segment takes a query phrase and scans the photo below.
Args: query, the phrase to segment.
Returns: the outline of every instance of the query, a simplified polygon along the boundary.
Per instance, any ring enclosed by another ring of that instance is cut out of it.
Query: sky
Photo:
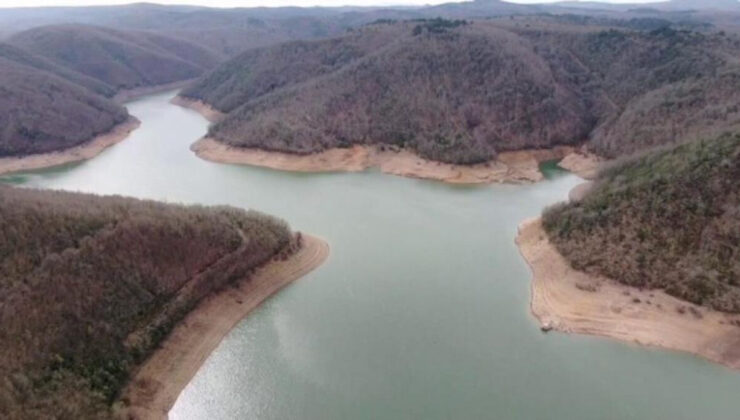
[[[203,5],[215,7],[245,7],[268,6],[339,6],[350,5],[359,6],[382,5],[419,5],[445,3],[453,0],[145,0],[151,3],[172,4],[186,4]],[[129,0],[0,0],[0,7],[54,6],[127,4],[144,0],[133,1]],[[550,2],[555,0],[508,0],[512,2],[526,4]],[[642,3],[656,0],[610,0],[611,3]]]

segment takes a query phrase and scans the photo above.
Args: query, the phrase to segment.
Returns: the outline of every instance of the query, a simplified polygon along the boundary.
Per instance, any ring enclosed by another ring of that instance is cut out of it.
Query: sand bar
[[[130,116],[126,121],[116,126],[110,131],[96,137],[92,140],[84,144],[63,150],[54,152],[16,157],[10,157],[0,158],[0,174],[33,170],[57,166],[89,159],[93,158],[109,147],[123,140],[128,137],[130,133],[140,126],[140,121],[134,117]]]
[[[303,233],[303,246],[286,260],[274,260],[258,269],[251,277],[206,298],[177,325],[161,345],[137,371],[122,394],[121,400],[126,405],[118,410],[118,418],[133,419],[165,419],[180,393],[190,381],[207,358],[234,326],[266,299],[293,281],[307,274],[325,261],[329,254],[329,244],[318,238]]]
[[[593,276],[573,269],[565,259],[549,241],[540,219],[532,219],[521,223],[516,241],[521,253],[529,264],[533,272],[531,311],[545,330],[552,329],[568,333],[587,334],[608,337],[644,345],[691,353],[735,369],[740,369],[740,325],[731,325],[732,320],[737,321],[740,317],[694,306],[657,290],[648,291],[626,286],[606,278]]]

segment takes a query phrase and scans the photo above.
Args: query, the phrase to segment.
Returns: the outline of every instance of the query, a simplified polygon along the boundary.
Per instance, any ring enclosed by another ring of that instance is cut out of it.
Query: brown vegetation
[[[546,211],[543,220],[545,229],[561,254],[578,270],[605,276],[635,287],[652,289],[659,288],[676,297],[725,312],[740,312],[740,185],[740,135],[727,135],[717,139],[691,142],[669,149],[626,160],[603,171],[589,193],[579,201],[553,207]]]
[[[555,18],[542,17],[487,21],[448,21],[440,19],[405,22],[382,21],[337,39],[289,44],[252,51],[224,64],[182,93],[186,96],[209,103],[230,115],[211,128],[210,136],[229,145],[303,154],[359,144],[388,144],[409,148],[428,160],[467,164],[487,161],[502,151],[588,143],[589,149],[609,159],[675,141],[712,135],[740,126],[740,62],[734,58],[740,53],[740,39],[720,33],[702,33],[653,24],[643,31],[631,29],[638,23],[627,23],[617,28]]]
[[[210,135],[233,146],[249,147],[303,154],[356,144],[385,144],[410,148],[426,159],[461,164],[470,164],[489,161],[500,151],[573,144],[583,139],[591,124],[586,103],[554,78],[546,62],[534,54],[527,41],[509,32],[487,25],[462,25],[448,29],[412,35],[416,23],[400,24],[404,34],[373,53],[352,62],[327,75],[313,78],[303,83],[292,83],[251,100],[229,114],[225,120],[213,126]],[[367,31],[373,32],[387,26],[398,32],[396,25],[383,25]],[[298,62],[307,60],[299,55],[292,58]]]
[[[3,297],[0,307],[0,379],[0,417],[10,419],[43,418],[75,419],[109,417],[109,405],[116,397],[132,371],[158,344],[178,320],[206,295],[234,281],[247,277],[252,270],[291,247],[291,233],[285,224],[265,215],[229,208],[182,207],[114,197],[104,198],[78,194],[0,188],[0,293]]]
[[[15,35],[8,39],[10,43],[27,51],[46,58],[60,65],[98,80],[117,90],[172,83],[176,81],[194,78],[215,65],[220,61],[220,57],[203,47],[183,40],[153,33],[131,31],[124,32],[102,27],[75,25],[62,25],[38,27]]]
[[[35,68],[13,60],[13,56],[5,56],[0,50],[0,157],[25,155],[43,153],[74,147],[90,140],[98,135],[109,131],[115,126],[125,121],[129,117],[125,109],[109,100],[83,87],[72,83],[46,71]]]

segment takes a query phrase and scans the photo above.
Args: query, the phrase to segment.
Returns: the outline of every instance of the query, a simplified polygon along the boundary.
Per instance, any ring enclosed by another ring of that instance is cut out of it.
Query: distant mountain
[[[182,6],[167,6],[152,4],[141,3],[121,6],[0,9],[0,29],[9,32],[18,32],[40,26],[66,24],[96,25],[124,31],[146,31],[181,39],[204,47],[217,54],[233,55],[248,49],[291,40],[313,38],[339,34],[349,27],[337,16],[345,12],[350,14],[349,20],[361,19],[355,16],[365,10],[358,8],[244,8],[229,9]]]
[[[304,154],[356,144],[388,144],[410,148],[428,159],[454,163],[473,163],[488,160],[501,151],[582,143],[603,156],[613,157],[684,139],[716,134],[740,126],[740,65],[737,60],[740,44],[736,37],[676,30],[664,27],[649,32],[573,23],[560,17],[522,17],[502,20],[468,22],[440,20],[374,24],[338,39],[275,46],[250,52],[220,66],[183,92],[185,96],[206,101],[229,115],[211,128],[210,135],[230,145]]]
[[[566,1],[554,3],[557,6],[570,8],[595,9],[619,11],[636,10],[654,10],[687,11],[691,10],[702,11],[713,10],[740,11],[740,1],[734,0],[668,0],[643,3],[614,3],[590,1]]]
[[[184,89],[180,95],[206,101],[222,112],[229,112],[251,99],[262,95],[288,84],[295,84],[322,75],[330,73],[359,58],[363,57],[400,38],[408,36],[408,29],[401,25],[375,25],[351,33],[344,37],[323,41],[299,41],[289,42],[270,48],[248,50],[204,76],[199,82]]]
[[[88,141],[97,135],[108,131],[118,124],[126,120],[127,112],[123,107],[81,86],[64,79],[51,72],[42,70],[38,67],[30,67],[26,56],[20,55],[20,59],[12,54],[6,54],[13,49],[0,48],[0,157],[24,155],[49,152],[72,147]]]
[[[678,23],[688,20],[695,20],[705,24],[720,21],[724,25],[738,29],[736,16],[725,16],[728,11],[739,13],[733,0],[711,2],[684,0],[626,5],[600,2],[571,2],[536,4],[520,4],[494,0],[477,0],[422,7],[337,7],[331,8],[313,7],[309,8],[287,7],[237,8],[227,9],[189,6],[161,5],[144,3],[116,6],[82,7],[0,8],[0,31],[9,34],[44,25],[73,24],[96,25],[124,31],[147,31],[181,39],[204,47],[217,54],[232,56],[247,50],[293,40],[306,40],[340,35],[347,30],[381,19],[405,20],[418,18],[479,19],[507,16],[578,13],[602,17],[627,18],[648,14]]]
[[[202,47],[182,40],[146,32],[123,32],[107,28],[78,25],[64,25],[60,26],[47,26],[31,29],[12,36],[8,42],[31,53],[47,58],[55,63],[91,77],[110,86],[117,91],[124,89],[165,84],[198,76],[218,63],[221,57]]]
[[[727,135],[716,139],[712,138],[692,142],[622,162],[602,173],[592,191],[581,201],[553,207],[545,212],[543,222],[551,240],[574,268],[594,274],[603,275],[631,286],[650,289],[657,288],[682,299],[718,310],[739,313],[740,306],[740,182],[740,135]]]
[[[94,92],[107,97],[112,97],[116,92],[114,88],[98,80],[55,63],[50,60],[31,53],[22,49],[6,43],[0,43],[0,57],[40,70],[46,71],[71,82],[87,88]]]

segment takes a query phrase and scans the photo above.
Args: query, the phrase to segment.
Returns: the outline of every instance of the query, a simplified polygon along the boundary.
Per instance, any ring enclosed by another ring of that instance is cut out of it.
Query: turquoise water
[[[258,209],[287,219],[294,227],[324,237],[332,247],[331,257],[321,268],[285,289],[238,325],[211,356],[179,398],[169,416],[173,419],[556,419],[568,420],[615,419],[740,419],[740,374],[685,354],[643,348],[605,339],[540,332],[529,312],[530,273],[513,242],[519,221],[539,214],[543,207],[563,199],[579,179],[547,166],[547,181],[527,186],[450,187],[439,183],[388,176],[373,171],[354,174],[294,174],[256,168],[216,164],[197,159],[187,148],[206,131],[207,122],[195,113],[169,104],[172,93],[148,97],[129,104],[129,111],[143,122],[131,137],[88,162],[3,178],[20,186],[128,195],[174,202],[233,205]]]

